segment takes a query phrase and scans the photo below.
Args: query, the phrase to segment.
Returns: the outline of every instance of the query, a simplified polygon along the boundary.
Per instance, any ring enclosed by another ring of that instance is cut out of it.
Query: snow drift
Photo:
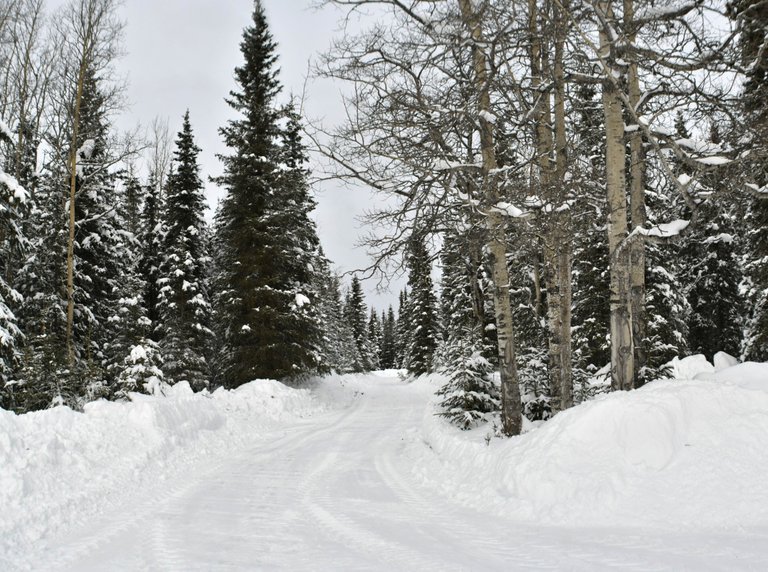
[[[414,435],[408,448],[420,482],[478,508],[543,523],[633,526],[729,528],[768,524],[768,488],[764,485],[768,461],[768,364],[744,363],[718,371],[701,357],[682,359],[677,371],[686,371],[692,379],[661,380],[633,392],[619,392],[603,396],[562,413],[532,431],[512,440],[485,440],[487,428],[461,434],[429,410],[420,435]],[[425,456],[424,442],[432,452]]]
[[[0,409],[0,569],[9,569],[13,552],[23,554],[34,543],[64,525],[80,522],[110,505],[115,506],[143,487],[155,486],[178,475],[201,459],[215,457],[256,439],[285,421],[315,414],[326,409],[328,401],[308,389],[294,389],[272,380],[258,380],[231,391],[220,389],[213,393],[193,393],[187,384],[175,385],[166,398],[133,394],[131,403],[99,401],[88,404],[82,414],[65,407],[19,415]],[[326,393],[339,389],[333,380],[328,380]]]

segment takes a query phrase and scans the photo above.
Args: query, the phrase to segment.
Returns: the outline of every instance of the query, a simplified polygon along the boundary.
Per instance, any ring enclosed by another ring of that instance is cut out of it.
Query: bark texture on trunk
[[[540,92],[533,115],[536,126],[535,133],[540,186],[544,199],[555,209],[545,214],[544,229],[544,254],[547,306],[549,358],[550,406],[553,414],[573,405],[571,325],[572,285],[572,252],[570,235],[570,212],[559,209],[567,199],[565,176],[567,166],[565,110],[565,83],[563,63],[565,35],[565,17],[554,5],[551,14],[555,32],[553,37],[554,55],[551,64],[539,25],[538,1],[529,0],[529,25],[531,80],[533,90]],[[552,91],[542,92],[544,71],[551,76]]]
[[[501,411],[502,431],[509,436],[521,434],[522,426],[522,407],[516,366],[514,324],[510,296],[506,236],[507,222],[503,215],[491,208],[501,200],[502,196],[495,179],[494,171],[497,167],[493,126],[487,119],[491,111],[488,83],[488,65],[487,56],[481,47],[483,43],[483,36],[478,16],[473,9],[471,0],[458,0],[462,20],[471,36],[475,87],[478,97],[478,119],[480,130],[480,142],[483,166],[484,201],[487,209],[488,241],[494,283],[493,294],[498,340],[499,366],[501,382]]]
[[[630,291],[630,248],[624,248],[628,230],[626,190],[624,128],[622,102],[616,86],[610,78],[606,78],[603,83],[602,101],[604,110],[606,138],[606,188],[608,207],[608,235],[610,266],[610,306],[611,366],[612,388],[616,390],[624,390],[633,388],[634,368],[634,350]],[[605,30],[600,28],[600,56],[607,61],[611,72],[616,69],[612,43]],[[597,4],[614,30],[616,28],[610,0],[602,0]]]
[[[647,362],[646,340],[647,336],[647,318],[645,310],[646,287],[645,280],[645,241],[637,240],[630,245],[630,288],[634,352],[634,388],[644,383],[642,372]],[[629,135],[630,156],[630,185],[631,227],[643,227],[647,221],[645,203],[645,153],[641,131],[638,129]],[[629,61],[628,74],[628,89],[629,103],[636,112],[641,96],[637,62],[633,59]],[[624,21],[630,27],[628,35],[629,42],[633,43],[636,35],[631,28],[634,15],[633,0],[624,0]]]

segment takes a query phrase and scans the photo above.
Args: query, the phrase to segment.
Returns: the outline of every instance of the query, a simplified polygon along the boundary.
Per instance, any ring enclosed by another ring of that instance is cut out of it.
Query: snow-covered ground
[[[750,363],[716,369],[698,358],[689,358],[677,366],[678,380],[656,382],[638,391],[607,395],[573,409],[513,440],[486,439],[488,428],[461,433],[433,414],[437,377],[406,384],[393,372],[328,378],[301,390],[268,381],[258,381],[234,391],[197,396],[177,387],[169,398],[139,398],[133,403],[94,403],[82,415],[63,408],[22,416],[0,413],[0,569],[67,570],[604,570],[766,570],[768,561],[768,365]]]

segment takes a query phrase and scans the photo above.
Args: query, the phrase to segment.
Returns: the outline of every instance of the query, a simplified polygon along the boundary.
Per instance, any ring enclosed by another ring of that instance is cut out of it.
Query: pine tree
[[[184,116],[182,128],[178,135],[174,157],[174,169],[169,177],[164,216],[163,256],[160,262],[158,285],[158,314],[165,375],[171,384],[186,380],[195,391],[208,386],[209,370],[207,359],[212,333],[209,327],[211,311],[208,294],[206,270],[208,259],[204,238],[205,234],[203,183],[200,179],[197,159],[200,149],[195,145],[188,110]]]
[[[357,354],[357,349],[351,328],[345,319],[340,286],[340,278],[331,272],[329,263],[321,249],[317,256],[316,289],[318,297],[319,316],[324,325],[321,353],[325,358],[325,368],[340,373],[352,372],[358,359]]]
[[[85,375],[88,383],[85,399],[107,395],[105,368],[113,357],[109,355],[109,345],[114,336],[111,319],[115,313],[120,281],[129,258],[122,229],[124,225],[116,205],[112,203],[117,182],[106,167],[113,161],[108,145],[109,128],[106,104],[97,76],[87,73],[80,108],[79,153],[75,215],[76,219],[74,256],[75,262],[75,307],[74,340],[80,371],[72,371],[72,375]]]
[[[16,375],[21,359],[20,346],[23,338],[14,309],[18,307],[22,300],[21,296],[6,279],[8,272],[1,272],[0,277],[0,408],[15,409],[20,405],[15,398],[15,386],[19,383]],[[0,235],[2,239],[0,246],[0,268],[8,268],[10,257],[18,258],[20,251],[27,245],[21,230],[20,218],[27,200],[27,193],[17,179],[0,168]],[[11,133],[7,126],[0,121],[0,145],[12,143]]]
[[[408,285],[410,289],[410,298],[408,307],[410,314],[409,324],[410,328],[409,343],[406,349],[404,365],[412,375],[417,376],[433,371],[433,358],[438,344],[439,326],[437,311],[437,302],[432,283],[431,274],[432,267],[429,254],[422,238],[418,237],[413,237],[410,242],[407,261],[409,272]]]
[[[595,87],[587,83],[577,87],[575,102],[576,120],[574,126],[577,138],[576,146],[575,183],[583,200],[579,200],[580,215],[574,218],[577,225],[573,272],[574,282],[573,319],[574,377],[577,399],[583,398],[588,379],[610,362],[609,338],[610,334],[609,277],[609,252],[606,229],[604,223],[607,219],[607,205],[605,192],[601,180],[601,174],[604,170],[604,136],[600,126],[602,114]]]
[[[48,173],[40,179],[35,201],[31,210],[27,226],[31,239],[23,265],[17,277],[17,286],[24,298],[18,313],[20,326],[26,335],[20,385],[16,389],[17,410],[24,411],[42,409],[49,406],[63,393],[66,374],[66,341],[65,337],[66,319],[65,311],[66,301],[62,288],[65,283],[65,268],[63,261],[66,254],[66,238],[61,206],[65,200],[60,177]]]
[[[439,404],[442,410],[441,414],[462,429],[469,429],[478,423],[489,419],[489,415],[499,410],[500,404],[499,386],[493,381],[493,367],[477,348],[482,345],[482,333],[478,330],[461,332],[456,338],[456,344],[452,352],[453,360],[448,367],[450,372],[447,382],[437,393],[442,398]]]
[[[354,372],[371,371],[373,368],[373,354],[368,337],[368,328],[367,324],[368,316],[368,312],[363,293],[361,284],[357,276],[354,276],[345,301],[344,315],[345,319],[350,326],[351,332],[354,339],[356,350],[354,368]]]
[[[306,183],[305,154],[300,142],[298,120],[290,109],[286,112],[275,107],[275,98],[280,90],[276,66],[275,43],[269,31],[262,3],[257,0],[254,5],[253,24],[244,31],[241,49],[246,62],[234,72],[241,91],[231,93],[227,103],[241,116],[220,130],[232,154],[222,156],[224,175],[217,180],[228,190],[217,216],[217,241],[216,311],[222,346],[221,363],[225,382],[230,388],[261,377],[282,378],[304,374],[317,369],[323,358],[319,355],[320,331],[313,302],[311,258],[317,250],[317,238],[307,213],[314,207]],[[278,124],[281,117],[287,117],[287,126],[282,132]]]
[[[149,178],[144,188],[144,199],[140,219],[140,224],[137,241],[139,246],[139,259],[137,269],[143,285],[143,306],[146,310],[147,318],[150,322],[149,337],[155,341],[159,340],[159,319],[158,312],[159,288],[158,284],[163,245],[162,206],[162,194],[154,173],[150,173]]]
[[[744,300],[739,290],[743,277],[739,249],[737,227],[732,205],[720,200],[715,191],[726,186],[728,182],[716,173],[703,176],[697,186],[698,194],[709,198],[700,203],[697,224],[684,238],[680,253],[680,278],[690,309],[687,325],[688,329],[688,344],[691,352],[704,354],[710,361],[718,351],[724,351],[733,356],[739,356],[742,334],[742,323],[745,315]],[[721,143],[715,122],[710,133],[710,144],[717,145]]]
[[[638,382],[642,384],[668,375],[663,366],[676,357],[682,357],[688,353],[688,331],[687,322],[691,311],[681,280],[680,244],[676,243],[658,245],[649,242],[646,246],[646,267],[645,278],[646,288],[647,338],[643,341],[647,355],[646,367],[638,373]],[[664,223],[675,211],[669,190],[659,183],[656,189],[646,190],[648,219],[650,225]]]
[[[130,267],[120,286],[120,293],[114,326],[116,337],[112,345],[112,352],[115,357],[109,367],[111,376],[115,381],[115,397],[125,399],[132,392],[142,392],[152,394],[162,393],[165,385],[162,367],[163,361],[159,346],[150,336],[152,324],[147,315],[143,295],[145,290],[141,275],[138,270],[138,262],[134,262]]]
[[[484,333],[485,329],[483,299],[478,300],[473,293],[472,279],[479,273],[469,254],[470,242],[462,239],[458,233],[450,232],[445,235],[441,257],[442,267],[442,290],[441,303],[445,333],[440,345],[439,354],[440,369],[448,375],[446,383],[437,393],[443,397],[440,403],[444,416],[466,430],[499,408],[499,389],[492,379],[493,366],[484,355]]]
[[[371,353],[372,369],[377,370],[381,368],[382,336],[382,324],[375,309],[371,308],[369,321],[368,322],[368,335],[369,345],[371,349]]]
[[[397,367],[396,353],[397,341],[396,336],[397,328],[397,324],[393,308],[391,304],[386,312],[382,314],[382,340],[381,363],[381,367],[385,369],[389,369]]]
[[[759,189],[764,189],[768,183],[768,51],[764,48],[768,37],[768,7],[759,0],[736,0],[730,6],[733,16],[740,22],[742,63],[746,71],[746,80],[742,97],[742,109],[744,117],[744,129],[739,129],[736,138],[747,145],[750,153],[743,165],[749,183]],[[742,351],[743,360],[768,361],[768,200],[759,197],[751,199],[745,217],[747,253],[744,268],[746,293],[751,310],[746,325]]]
[[[396,343],[395,347],[396,353],[395,360],[397,368],[404,368],[405,359],[406,353],[410,343],[410,336],[411,332],[410,325],[410,313],[407,287],[398,294],[398,316],[396,334]]]

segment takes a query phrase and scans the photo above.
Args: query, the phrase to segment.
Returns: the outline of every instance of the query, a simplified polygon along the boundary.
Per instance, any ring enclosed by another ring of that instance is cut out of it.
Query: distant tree
[[[360,360],[351,327],[345,318],[340,285],[340,278],[331,272],[329,263],[321,249],[317,258],[316,285],[315,289],[318,293],[319,318],[324,325],[321,352],[324,357],[324,369],[345,373],[353,371]]]
[[[430,256],[422,238],[414,237],[410,245],[407,260],[409,271],[408,285],[410,289],[410,298],[408,304],[410,333],[404,360],[404,365],[412,375],[418,376],[433,371],[433,357],[437,348],[439,332],[439,322],[437,312],[437,302],[433,287],[431,276],[432,265]]]
[[[361,284],[357,276],[353,276],[351,284],[346,299],[344,313],[345,319],[350,326],[355,343],[356,349],[356,361],[354,365],[354,371],[369,371],[373,369],[373,352],[368,336],[368,312],[363,293]]]
[[[396,351],[397,343],[396,335],[397,331],[397,323],[392,305],[390,305],[386,313],[382,312],[382,340],[381,363],[381,367],[387,369],[397,367]]]
[[[398,294],[398,316],[395,340],[396,338],[395,351],[395,355],[396,367],[401,368],[405,368],[405,355],[410,342],[410,317],[408,302],[408,291],[406,287]]]
[[[372,369],[381,369],[382,335],[383,337],[382,324],[375,309],[371,308],[368,324],[368,335],[369,345],[371,349],[372,363]]]

